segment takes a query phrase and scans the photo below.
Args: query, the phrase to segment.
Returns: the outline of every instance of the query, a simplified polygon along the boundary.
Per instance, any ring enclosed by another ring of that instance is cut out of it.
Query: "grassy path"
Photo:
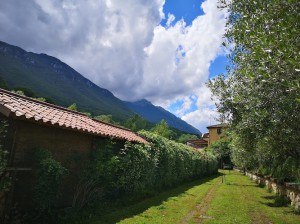
[[[295,215],[290,207],[280,201],[276,195],[267,191],[267,189],[258,187],[255,183],[236,171],[225,171],[225,180],[222,181],[222,176],[218,176],[197,181],[180,186],[179,187],[159,194],[154,197],[146,199],[141,202],[117,206],[113,209],[109,208],[105,211],[96,210],[90,218],[76,221],[71,223],[113,224],[111,223],[131,224],[135,223],[140,224],[161,224],[171,224],[176,223],[183,224],[202,223],[213,224],[217,223],[230,224],[300,224],[300,215]]]
[[[292,209],[286,205],[282,205],[278,199],[273,193],[269,193],[265,188],[261,188],[246,177],[235,171],[226,171],[225,181],[222,184],[222,177],[220,176],[198,185],[190,188],[177,196],[171,197],[162,202],[160,205],[152,206],[139,214],[122,220],[118,223],[126,224],[135,223],[143,224],[141,223],[223,223],[234,224],[232,223],[251,224],[267,224],[271,223],[286,224],[284,223],[300,224],[300,215],[293,214]]]

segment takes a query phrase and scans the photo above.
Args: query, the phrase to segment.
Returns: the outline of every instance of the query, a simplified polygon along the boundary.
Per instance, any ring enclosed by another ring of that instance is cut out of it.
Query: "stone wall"
[[[286,197],[291,201],[291,205],[298,213],[300,210],[300,186],[292,183],[288,183],[280,184],[276,182],[276,179],[272,178],[262,177],[256,174],[250,173],[251,172],[246,172],[246,176],[255,181],[256,183],[264,185],[275,193]]]

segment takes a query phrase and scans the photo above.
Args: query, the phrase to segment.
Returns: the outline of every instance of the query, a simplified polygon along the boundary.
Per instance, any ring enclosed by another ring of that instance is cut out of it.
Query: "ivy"
[[[67,169],[62,166],[60,162],[56,161],[52,156],[50,151],[42,149],[38,149],[40,150],[36,150],[37,168],[37,182],[34,188],[34,200],[35,206],[39,215],[44,214],[42,215],[48,214],[48,215],[52,214],[57,205],[59,197],[61,196],[61,187],[63,179],[66,175],[68,173]]]
[[[147,139],[152,144],[148,145],[128,142],[121,148],[112,142],[107,140],[105,144],[100,144],[93,154],[93,159],[89,168],[83,175],[84,183],[92,183],[93,186],[89,185],[88,192],[86,192],[87,197],[78,199],[79,195],[83,196],[83,193],[76,193],[76,199],[80,205],[85,204],[89,204],[89,201],[98,201],[101,199],[112,201],[116,198],[133,195],[139,197],[167,188],[175,186],[183,182],[211,175],[217,173],[218,165],[217,159],[211,154],[194,150],[186,145],[172,141],[153,133],[145,131],[140,131],[139,134]]]
[[[11,181],[9,175],[8,177],[5,171],[8,164],[7,163],[8,151],[9,150],[5,149],[4,143],[6,139],[8,131],[8,123],[6,119],[4,119],[0,118],[0,181],[0,192],[4,191],[8,191],[11,185]]]

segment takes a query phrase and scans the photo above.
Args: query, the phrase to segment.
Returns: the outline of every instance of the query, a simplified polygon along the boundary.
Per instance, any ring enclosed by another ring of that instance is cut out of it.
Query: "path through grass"
[[[300,224],[300,215],[295,215],[289,206],[278,202],[276,195],[267,191],[267,189],[259,187],[245,176],[235,171],[225,171],[225,180],[222,184],[222,176],[218,176],[214,178],[198,181],[181,186],[177,188],[157,195],[157,196],[129,206],[125,206],[110,212],[93,216],[87,223],[115,223],[130,224],[135,223],[139,224],[180,223],[212,223],[245,224],[249,223],[258,224],[262,223],[265,224],[275,223],[282,224]]]

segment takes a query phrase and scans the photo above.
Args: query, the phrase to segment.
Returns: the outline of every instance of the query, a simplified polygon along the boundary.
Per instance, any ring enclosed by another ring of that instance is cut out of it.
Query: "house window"
[[[217,134],[221,134],[222,133],[222,129],[220,128],[217,129]]]

